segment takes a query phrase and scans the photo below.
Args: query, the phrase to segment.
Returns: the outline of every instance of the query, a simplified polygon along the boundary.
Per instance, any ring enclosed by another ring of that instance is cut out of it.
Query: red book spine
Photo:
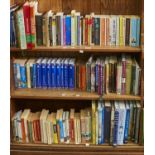
[[[38,141],[41,141],[41,137],[40,124],[39,120],[36,120],[37,132],[38,137]]]
[[[63,18],[63,43],[65,47],[66,43],[66,24],[65,20],[66,20],[64,16]]]
[[[25,142],[26,140],[25,127],[24,123],[24,119],[21,119],[21,123],[22,133],[22,141]]]
[[[33,124],[33,126],[34,138],[35,142],[39,140],[37,138],[37,134],[35,122],[34,120],[32,124]]]
[[[30,15],[30,5],[23,5],[24,20],[25,30],[26,36],[27,48],[30,49],[32,48],[31,35],[31,30]]]
[[[126,81],[126,61],[124,59],[122,62],[122,94],[124,95],[126,91],[125,89],[127,89],[125,87],[126,83],[125,85]]]
[[[74,136],[74,119],[70,119],[69,124],[69,129],[70,141],[73,142],[75,141]]]
[[[85,18],[85,45],[88,45],[88,18]]]

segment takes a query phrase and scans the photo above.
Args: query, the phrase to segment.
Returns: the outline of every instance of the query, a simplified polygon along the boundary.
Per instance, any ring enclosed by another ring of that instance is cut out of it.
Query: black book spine
[[[43,23],[43,19],[42,15],[40,16],[41,15],[37,15],[35,16],[36,22],[36,33],[37,45],[39,46],[43,45],[43,28],[42,30]]]
[[[130,38],[130,18],[127,18],[126,21],[126,30],[125,41],[125,45],[128,46],[129,46]]]
[[[94,22],[95,29],[94,32],[95,30],[94,34],[95,32],[94,38],[95,40],[94,41],[95,45],[100,45],[100,18],[94,18],[95,21]]]
[[[110,143],[110,134],[111,120],[111,108],[109,107],[105,107],[104,114],[104,137],[105,143]]]
[[[48,25],[49,29],[49,33],[50,45],[53,45],[52,36],[52,17],[49,17],[49,21]]]

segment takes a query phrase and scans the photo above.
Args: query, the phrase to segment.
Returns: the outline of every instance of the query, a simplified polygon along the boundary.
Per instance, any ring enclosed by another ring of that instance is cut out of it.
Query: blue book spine
[[[105,143],[104,142],[104,106],[102,109],[102,126],[101,139],[101,144]]]
[[[51,82],[52,80],[51,86],[52,88],[56,88],[56,82],[57,84],[56,80],[57,82],[57,70],[56,65],[57,64],[53,63],[51,65],[51,70],[52,74],[51,75],[52,77]]]
[[[119,113],[116,109],[114,116],[114,132],[113,136],[114,134],[113,141],[113,145],[117,145],[117,141],[118,129]]]
[[[127,143],[128,141],[128,131],[129,127],[130,115],[130,109],[127,109],[126,114],[125,126],[124,137],[124,143]]]
[[[71,45],[71,16],[66,16],[66,45]]]
[[[17,73],[17,64],[15,63],[13,64],[14,72],[14,77],[15,87],[18,88],[18,84]]]
[[[62,120],[59,120],[60,132],[60,142],[63,142],[64,141],[64,137],[63,124]]]
[[[64,87],[67,88],[68,88],[68,83],[69,71],[68,73],[69,69],[69,65],[70,64],[66,63],[64,65]]]
[[[64,88],[64,76],[63,73],[64,75],[63,69],[64,71],[63,67],[64,68],[63,60],[62,59],[60,66],[60,87],[63,88]]]
[[[27,88],[27,84],[26,75],[26,67],[24,66],[20,66],[20,70],[21,80],[21,88]]]
[[[135,47],[137,45],[136,34],[137,34],[136,29],[136,22],[137,24],[136,18],[131,18],[131,36],[130,40],[131,38],[130,44],[131,42],[131,46]]]
[[[46,63],[42,63],[41,68],[42,66],[42,78],[41,83],[43,88],[47,88],[47,64]]]
[[[52,87],[52,68],[51,63],[48,63],[47,66],[47,87],[50,88]]]
[[[70,64],[69,65],[69,88],[74,89],[75,75],[75,65],[76,64],[72,63]]]
[[[33,64],[32,71],[32,82],[33,80],[32,84],[32,88],[36,88],[37,87],[37,83],[36,72],[36,64]]]
[[[140,18],[137,18],[137,32],[136,30],[137,34],[136,33],[137,37],[136,35],[137,40],[137,46],[141,45],[140,44]]]
[[[57,63],[56,68],[56,80],[57,78],[56,83],[56,87],[59,88],[60,88],[60,84],[61,78],[60,80],[61,72],[60,63]]]
[[[96,90],[94,91],[98,91],[98,64],[96,64],[95,69],[95,88]]]
[[[41,80],[42,74],[41,63],[37,63],[36,66],[36,73],[37,77],[36,75],[37,81],[36,79],[37,83],[36,84],[37,88],[41,88]]]

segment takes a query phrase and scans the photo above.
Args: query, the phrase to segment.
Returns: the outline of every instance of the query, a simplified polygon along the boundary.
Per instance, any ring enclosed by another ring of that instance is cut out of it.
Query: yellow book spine
[[[129,95],[130,93],[131,77],[131,63],[129,63],[131,62],[127,63],[126,68],[126,94]]]
[[[120,46],[124,45],[124,44],[123,41],[124,43],[123,38],[123,16],[120,16],[120,33],[119,38]]]
[[[53,123],[53,127],[54,135],[54,141],[53,139],[54,143],[54,144],[58,144],[58,139],[57,132],[56,119]]]

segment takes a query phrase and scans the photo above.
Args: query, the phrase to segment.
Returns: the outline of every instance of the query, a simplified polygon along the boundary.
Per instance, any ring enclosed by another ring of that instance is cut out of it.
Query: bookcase
[[[84,108],[91,104],[91,100],[97,100],[101,97],[96,93],[83,92],[76,90],[72,91],[68,90],[56,90],[34,89],[16,89],[13,76],[13,69],[12,58],[27,58],[32,57],[36,58],[40,57],[49,57],[53,56],[58,57],[75,57],[79,59],[88,59],[92,54],[96,56],[116,55],[120,55],[122,53],[127,53],[136,57],[142,69],[141,80],[141,90],[139,96],[110,94],[102,96],[103,100],[137,100],[141,102],[142,107],[144,107],[144,47],[144,4],[143,0],[38,0],[39,4],[39,12],[44,12],[50,10],[57,12],[62,11],[66,14],[70,13],[74,9],[81,12],[84,15],[94,11],[95,14],[132,15],[139,15],[141,18],[141,31],[140,35],[141,39],[141,43],[140,47],[102,47],[98,46],[90,47],[85,46],[75,47],[58,47],[60,46],[52,47],[40,47],[32,49],[22,50],[18,48],[10,48],[10,78],[11,76],[10,82],[11,86],[10,91],[11,96],[10,99],[10,116],[12,117],[15,112],[21,109],[29,108],[35,111],[40,110],[44,108],[55,110],[59,108],[69,109],[73,108],[77,109]],[[11,137],[10,140],[10,149],[11,155],[45,155],[54,154],[58,155],[62,154],[71,155],[69,154],[76,155],[80,154],[83,155],[89,154],[92,155],[99,155],[103,154],[108,155],[144,155],[144,147],[138,144],[130,143],[120,146],[114,147],[107,144],[101,145],[95,145],[91,144],[89,145],[81,144],[77,145],[73,144],[54,144],[50,145],[40,144],[21,144],[13,142]],[[9,4],[19,3],[23,3],[25,0],[11,0]]]

